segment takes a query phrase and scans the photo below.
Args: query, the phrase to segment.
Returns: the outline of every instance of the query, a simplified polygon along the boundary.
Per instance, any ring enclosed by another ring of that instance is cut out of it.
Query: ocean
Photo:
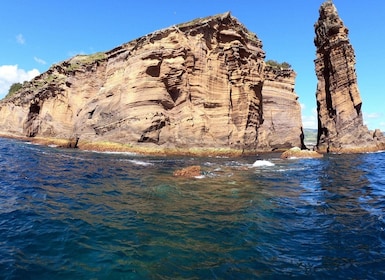
[[[327,155],[321,159],[298,159],[282,160],[276,153],[237,158],[162,157],[144,156],[126,153],[101,153],[41,146],[10,139],[0,139],[0,279],[288,279],[385,279],[385,153],[346,155]],[[189,179],[173,177],[174,170],[192,165],[201,165],[203,176]]]

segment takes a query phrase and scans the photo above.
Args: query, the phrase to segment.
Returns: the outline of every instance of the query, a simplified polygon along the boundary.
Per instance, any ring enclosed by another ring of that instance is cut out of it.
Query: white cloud
[[[35,69],[34,69],[27,71],[23,69],[18,68],[18,65],[4,65],[0,66],[0,98],[2,98],[7,94],[10,87],[13,83],[28,81],[40,74],[39,70]]]
[[[310,128],[314,129],[318,128],[317,111],[317,109],[315,108],[312,109],[312,114],[310,115],[303,115],[302,118],[303,127],[306,128]]]
[[[364,124],[368,126],[368,128],[372,130],[380,128],[383,132],[385,129],[385,114],[381,112],[373,112],[369,113],[363,112],[363,116]]]
[[[363,113],[364,118],[369,119],[377,119],[382,117],[384,115],[381,113],[376,112],[372,113],[367,113],[369,114]]]
[[[317,118],[314,116],[302,116],[302,119],[303,127],[306,128],[316,129],[318,126]]]
[[[37,63],[44,65],[46,64],[46,61],[42,59],[35,56],[34,59]]]
[[[22,45],[25,44],[26,41],[25,40],[24,36],[22,34],[18,34],[16,37],[17,44],[18,43]]]

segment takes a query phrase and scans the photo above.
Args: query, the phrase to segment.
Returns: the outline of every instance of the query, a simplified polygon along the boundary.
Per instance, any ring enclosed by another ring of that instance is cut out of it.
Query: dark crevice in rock
[[[323,73],[324,77],[325,85],[324,91],[325,89],[326,106],[330,118],[332,118],[336,115],[336,111],[333,107],[333,105],[330,79],[331,79],[332,72],[329,58],[330,54],[326,53],[324,57],[324,69]]]
[[[27,121],[24,124],[24,131],[27,137],[35,137],[38,133],[40,129],[40,125],[41,121],[40,121],[39,117],[41,106],[38,102],[34,102],[30,105],[29,112],[27,117]]]
[[[361,114],[361,111],[362,103],[357,104],[355,107],[354,107],[356,111],[358,116],[362,115]]]
[[[146,73],[151,76],[154,77],[159,77],[160,73],[160,62],[158,65],[150,66],[146,69]]]
[[[92,111],[88,112],[88,119],[92,119],[93,116],[96,109],[95,107]]]
[[[41,106],[37,103],[32,103],[29,110],[29,114],[31,117],[31,115],[33,116],[37,114],[37,116],[40,112]]]
[[[162,114],[156,114],[153,118],[152,125],[143,131],[143,133],[138,141],[140,143],[148,142],[158,144],[159,142],[159,138],[161,130],[164,127],[169,123],[169,118],[168,118]]]

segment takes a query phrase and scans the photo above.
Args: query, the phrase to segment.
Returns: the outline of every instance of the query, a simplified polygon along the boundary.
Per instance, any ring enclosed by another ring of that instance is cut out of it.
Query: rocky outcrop
[[[188,167],[176,170],[173,172],[173,176],[178,177],[185,177],[187,178],[198,177],[202,175],[201,172],[201,167],[199,166],[190,166]]]
[[[25,86],[16,94],[0,103],[0,131],[14,135],[63,139],[77,139],[76,145],[82,148],[88,143],[120,143],[133,148],[142,147],[162,151],[176,149],[183,151],[194,149],[227,149],[250,153],[301,146],[302,126],[299,103],[293,90],[295,73],[291,71],[276,71],[265,68],[265,54],[260,40],[227,12],[221,15],[196,20],[152,33],[107,52],[86,56],[78,56],[54,66]]]
[[[258,140],[260,147],[276,149],[283,149],[292,146],[295,142],[297,147],[305,148],[303,142],[304,135],[302,129],[301,107],[298,101],[298,97],[294,90],[296,73],[291,69],[284,69],[266,65],[265,70],[265,79],[262,90],[263,102],[263,117],[264,121],[259,130]]]
[[[300,147],[294,147],[288,150],[287,150],[281,154],[281,158],[283,159],[302,158],[322,158],[323,156],[323,154],[319,153],[316,151],[309,150],[298,148]]]
[[[378,133],[374,134],[363,124],[362,110],[361,112],[362,103],[357,84],[357,80],[355,68],[355,56],[353,48],[348,37],[348,30],[339,16],[336,8],[330,0],[321,5],[319,18],[315,25],[315,30],[316,36],[314,41],[317,49],[315,64],[318,83],[316,96],[317,100],[318,120],[318,139],[316,149],[321,152],[333,152],[344,153],[370,151],[374,151],[380,149],[384,149],[385,145],[384,137]]]

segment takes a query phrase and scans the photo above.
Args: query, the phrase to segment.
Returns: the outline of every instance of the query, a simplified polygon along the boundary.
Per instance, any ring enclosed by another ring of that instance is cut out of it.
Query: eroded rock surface
[[[288,150],[287,150],[281,154],[281,158],[283,159],[298,158],[322,158],[323,156],[324,155],[315,151],[303,149],[298,148],[300,147],[294,147]]]
[[[303,142],[304,135],[302,129],[301,107],[298,101],[298,97],[294,90],[296,73],[291,69],[282,69],[269,66],[265,66],[265,79],[262,91],[263,101],[263,123],[260,128],[258,138],[259,146],[266,149],[283,149],[292,146],[305,148]]]
[[[201,175],[201,167],[199,166],[190,166],[185,168],[184,168],[174,171],[173,176],[178,177],[185,177],[189,178],[202,176]]]
[[[264,54],[261,41],[236,19],[227,13],[182,24],[152,33],[107,52],[86,56],[78,56],[56,65],[23,87],[18,93],[0,103],[0,131],[16,135],[70,139],[79,139],[78,146],[86,142],[111,142],[158,149],[224,148],[240,150],[246,152],[270,151],[279,148],[288,148],[302,145],[300,107],[293,89],[295,75],[293,71],[275,73],[270,69],[265,70]]]
[[[321,152],[339,152],[337,153],[372,151],[385,148],[385,140],[382,134],[377,131],[376,133],[370,132],[363,122],[362,111],[361,112],[362,103],[357,84],[357,80],[355,66],[356,61],[354,51],[348,37],[348,30],[339,16],[336,8],[330,0],[321,5],[319,18],[315,25],[315,30],[316,36],[314,41],[317,49],[315,64],[318,83],[316,96],[317,100],[318,118],[318,141],[316,149]]]

